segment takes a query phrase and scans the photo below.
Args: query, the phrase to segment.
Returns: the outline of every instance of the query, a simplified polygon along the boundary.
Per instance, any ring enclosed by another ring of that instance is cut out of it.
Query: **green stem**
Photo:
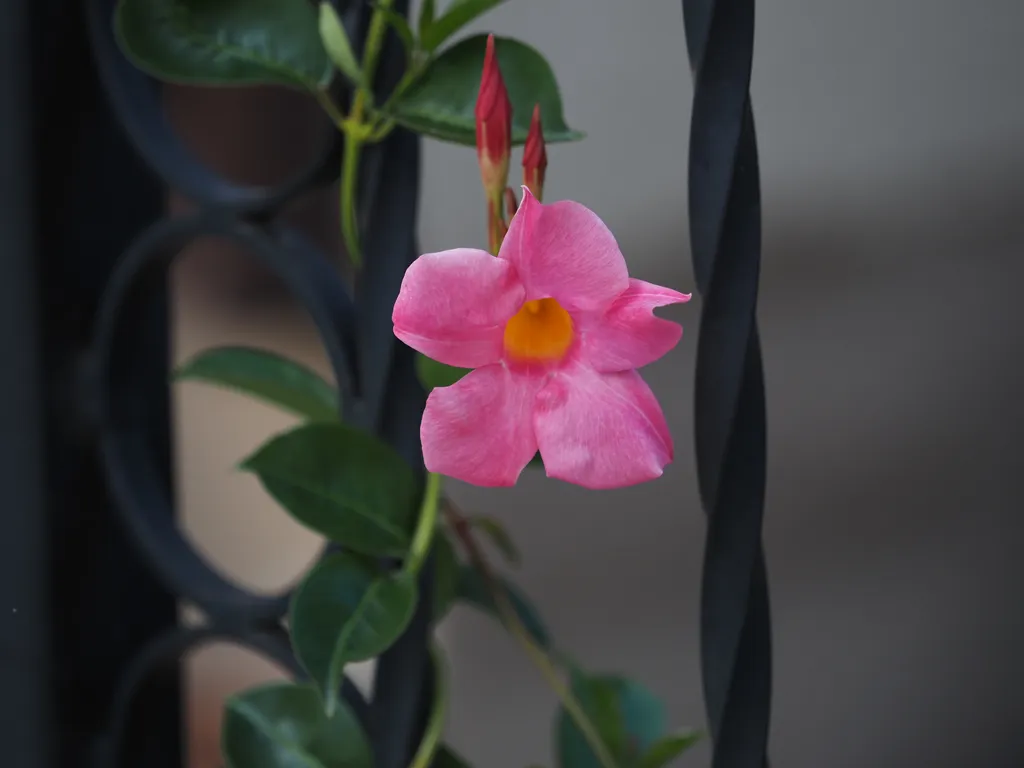
[[[357,194],[359,162],[363,140],[356,136],[352,130],[346,130],[341,175],[340,202],[340,212],[342,235],[351,261],[356,270],[361,269],[363,261],[359,236],[356,198]]]
[[[345,135],[345,149],[342,161],[340,200],[340,214],[343,238],[351,260],[357,270],[361,268],[363,260],[359,238],[357,208],[356,204],[359,163],[363,144],[368,136],[364,120],[367,100],[371,95],[366,88],[359,88],[355,95],[349,120],[343,124]],[[381,0],[375,7],[369,26],[362,64],[363,73],[367,87],[372,87],[376,68],[387,29],[387,21],[382,10],[390,9],[394,0]]]
[[[415,63],[407,70],[385,102],[376,112],[376,123],[373,128],[370,140],[372,142],[379,142],[387,136],[395,126],[395,121],[389,114],[392,106],[421,75],[425,69],[427,61],[420,63]]]
[[[417,525],[411,545],[405,563],[404,570],[414,574],[418,573],[426,559],[429,552],[437,525],[438,511],[442,476],[435,473],[428,473]]]
[[[447,710],[447,671],[444,656],[439,646],[434,643],[431,647],[431,654],[434,670],[434,696],[430,714],[423,737],[409,768],[428,768],[433,761],[439,746],[444,727]]]
[[[376,68],[382,47],[388,23],[384,11],[390,10],[394,0],[381,0],[375,6],[367,34],[366,46],[364,52],[362,67],[366,83],[372,88]]]
[[[451,527],[462,544],[472,564],[481,574],[495,603],[499,616],[509,632],[519,643],[558,697],[588,744],[598,761],[605,768],[618,768],[614,758],[570,689],[562,679],[557,668],[543,648],[535,642],[530,632],[520,620],[518,613],[507,597],[507,593],[493,573],[485,556],[475,539],[469,522],[450,501],[446,500],[445,511]]]

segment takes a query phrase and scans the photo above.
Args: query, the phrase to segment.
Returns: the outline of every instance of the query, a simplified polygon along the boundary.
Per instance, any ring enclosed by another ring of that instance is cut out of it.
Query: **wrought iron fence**
[[[1,27],[0,228],[6,251],[0,289],[0,346],[5,358],[0,474],[8,505],[0,521],[0,578],[7,615],[1,636],[7,707],[1,722],[7,764],[15,768],[182,765],[179,668],[181,655],[201,643],[221,638],[245,645],[297,671],[280,623],[288,596],[256,596],[224,580],[197,555],[175,526],[168,384],[168,266],[189,241],[212,234],[234,241],[281,278],[310,314],[320,333],[350,421],[377,431],[413,463],[419,464],[418,422],[425,397],[414,377],[412,351],[395,342],[388,311],[416,247],[419,139],[400,129],[366,155],[361,173],[366,266],[358,296],[353,297],[326,256],[275,218],[283,205],[312,187],[334,181],[340,148],[328,130],[317,161],[278,187],[246,187],[230,182],[193,158],[163,116],[158,85],[128,64],[114,45],[110,23],[115,0],[87,0],[78,4],[11,2]],[[713,768],[761,768],[767,761],[771,668],[767,584],[760,538],[766,463],[764,386],[755,315],[761,220],[756,142],[749,92],[754,0],[683,0],[686,37],[696,84],[688,160],[693,261],[703,304],[696,377],[696,446],[701,494],[708,518],[701,619],[705,696],[714,744]],[[369,704],[351,684],[344,691],[369,732],[377,768],[403,768],[419,741],[432,683],[427,648],[429,600],[424,599],[403,638],[380,658]],[[164,186],[176,188],[199,205],[196,214],[165,217]],[[388,91],[398,74],[401,51],[393,40],[386,48],[377,86]],[[178,626],[176,604],[182,599],[201,607],[209,622],[199,629]],[[340,3],[347,27],[365,34],[367,4]]]

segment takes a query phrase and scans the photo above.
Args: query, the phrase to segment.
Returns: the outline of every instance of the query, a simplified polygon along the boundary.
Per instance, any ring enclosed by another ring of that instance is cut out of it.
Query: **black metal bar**
[[[36,261],[32,126],[30,26],[27,2],[13,2],[5,9],[4,24],[0,25],[0,115],[0,187],[0,238],[5,252],[0,262],[0,353],[5,363],[0,385],[0,480],[5,502],[0,518],[0,685],[5,692],[0,713],[0,735],[5,761],[14,766],[51,766],[53,758],[54,707],[50,658],[51,631],[49,590],[48,525],[44,480],[44,400],[41,390],[41,357],[38,333],[38,291]]]
[[[159,632],[176,624],[177,602],[153,580],[116,523],[102,479],[79,390],[96,307],[112,262],[137,227],[159,214],[165,201],[162,189],[143,173],[104,107],[92,69],[79,6],[42,0],[36,3],[16,2],[7,11],[2,32],[4,65],[0,89],[3,173],[0,224],[5,244],[4,275],[0,283],[0,349],[4,355],[2,479],[8,504],[1,518],[0,583],[4,584],[3,671],[9,706],[0,718],[5,765],[32,768],[89,765],[120,674],[140,648]],[[125,743],[134,763],[159,768],[181,765],[178,680],[173,676],[161,682],[145,733],[135,732]],[[169,409],[165,386],[168,332],[165,303],[157,293],[141,330],[148,335],[149,388],[156,381],[146,428],[162,472],[170,474]]]
[[[756,318],[761,232],[760,195],[756,137],[749,93],[753,47],[754,0],[684,0],[683,6],[694,86],[689,159],[689,198],[692,256],[697,284],[703,300],[698,346],[695,395],[695,444],[701,498],[708,517],[702,587],[702,665],[705,699],[713,740],[713,768],[762,768],[766,766],[771,702],[771,639],[767,579],[761,537],[766,475],[766,413],[763,370]]]
[[[148,421],[153,393],[143,385],[151,375],[145,347],[151,342],[139,333],[157,290],[166,283],[168,266],[191,241],[212,234],[239,245],[281,279],[308,311],[319,331],[346,407],[352,406],[354,341],[351,337],[353,313],[348,296],[329,261],[294,232],[283,228],[261,228],[215,210],[163,220],[150,227],[132,243],[110,278],[99,313],[94,348],[96,367],[97,430],[109,482],[126,530],[132,534],[133,542],[168,589],[203,608],[209,615],[242,617],[254,621],[273,621],[285,615],[290,595],[262,596],[240,588],[210,568],[175,526],[170,485],[157,469],[161,459],[153,454],[139,426]]]
[[[72,34],[59,53],[67,70],[45,97],[51,102],[43,132],[45,146],[40,158],[42,234],[39,268],[45,273],[43,315],[50,423],[47,430],[50,508],[55,527],[53,547],[55,634],[60,644],[53,650],[59,676],[61,750],[56,765],[87,765],[108,722],[116,686],[132,661],[154,638],[177,625],[177,596],[160,585],[118,520],[97,453],[90,369],[93,328],[104,289],[118,258],[140,230],[164,211],[166,192],[132,150],[108,106],[91,59],[81,4],[60,4],[60,12],[70,17]],[[169,293],[166,279],[151,286],[149,304],[133,325],[144,375],[134,382],[149,404],[145,416],[135,426],[136,435],[154,461],[153,470],[167,489],[173,489],[170,394],[167,385],[170,357]],[[122,747],[126,765],[177,768],[183,759],[180,682],[175,668],[154,680],[139,703],[139,726],[128,733]],[[169,524],[174,524],[172,507],[164,510]],[[62,103],[69,92],[74,94],[74,104]]]
[[[360,367],[363,378],[367,421],[413,466],[424,474],[418,428],[426,396],[415,375],[413,350],[395,342],[390,315],[407,266],[417,257],[416,232],[420,170],[420,138],[399,128],[381,145],[376,145],[365,155],[362,174],[366,199],[364,237],[366,267],[360,281],[357,307],[360,335]],[[376,768],[404,768],[415,754],[426,725],[435,683],[430,665],[429,647],[432,615],[433,561],[429,558],[420,576],[417,609],[409,626],[396,643],[379,658],[368,721]],[[381,100],[396,86],[404,70],[404,50],[395,33],[388,33],[375,86]],[[409,12],[409,0],[397,0],[393,8],[404,16]]]

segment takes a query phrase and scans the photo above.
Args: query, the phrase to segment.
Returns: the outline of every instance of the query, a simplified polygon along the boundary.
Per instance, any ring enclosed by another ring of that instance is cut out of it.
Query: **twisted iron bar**
[[[766,412],[763,369],[756,314],[760,261],[761,219],[757,144],[749,91],[754,38],[754,0],[683,0],[687,42],[694,82],[689,154],[689,211],[693,267],[703,302],[698,343],[695,390],[695,444],[700,492],[708,520],[702,581],[701,612],[702,673],[705,701],[713,742],[713,768],[762,768],[766,767],[771,703],[771,637],[767,577],[761,536],[766,476]]]

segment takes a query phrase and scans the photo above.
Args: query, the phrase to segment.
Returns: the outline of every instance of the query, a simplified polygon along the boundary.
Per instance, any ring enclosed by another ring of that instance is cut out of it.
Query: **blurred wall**
[[[1024,100],[1020,96],[1022,5],[1004,0],[864,0],[858,4],[781,0],[760,4],[752,89],[759,132],[764,202],[764,263],[760,312],[769,396],[770,470],[766,532],[775,627],[774,763],[795,768],[1014,767],[1024,764],[1020,537],[1022,333],[1016,304],[1024,273]],[[697,601],[703,530],[692,459],[692,382],[699,300],[668,313],[688,329],[680,347],[646,373],[664,405],[677,442],[677,460],[657,483],[619,492],[591,493],[526,473],[516,489],[497,491],[452,485],[463,506],[501,516],[526,553],[519,581],[534,597],[561,643],[593,667],[636,675],[666,699],[673,723],[703,725],[698,664]],[[548,198],[576,198],[595,209],[615,231],[635,275],[691,291],[686,212],[686,149],[691,91],[678,1],[514,0],[474,27],[524,39],[548,55],[561,84],[569,123],[588,132],[587,142],[550,148]],[[179,472],[187,529],[228,574],[265,590],[294,579],[315,553],[316,541],[289,521],[233,464],[288,419],[230,394],[191,385],[178,388]],[[448,738],[474,765],[501,768],[548,764],[554,699],[511,641],[485,619],[459,608],[441,630],[452,660],[453,698]],[[177,355],[229,341],[265,345],[325,368],[310,324],[239,255],[205,242],[178,269]],[[269,179],[297,160],[313,113],[294,109],[293,96],[264,92],[232,93],[228,99],[181,88],[169,94],[172,113],[203,155],[240,178]],[[425,146],[421,227],[423,251],[484,242],[474,153],[429,141]],[[194,658],[195,765],[214,766],[219,697],[272,671],[262,661],[218,647]],[[328,247],[337,247],[331,193],[323,192],[300,205],[293,215]],[[705,750],[682,763],[707,764]]]

